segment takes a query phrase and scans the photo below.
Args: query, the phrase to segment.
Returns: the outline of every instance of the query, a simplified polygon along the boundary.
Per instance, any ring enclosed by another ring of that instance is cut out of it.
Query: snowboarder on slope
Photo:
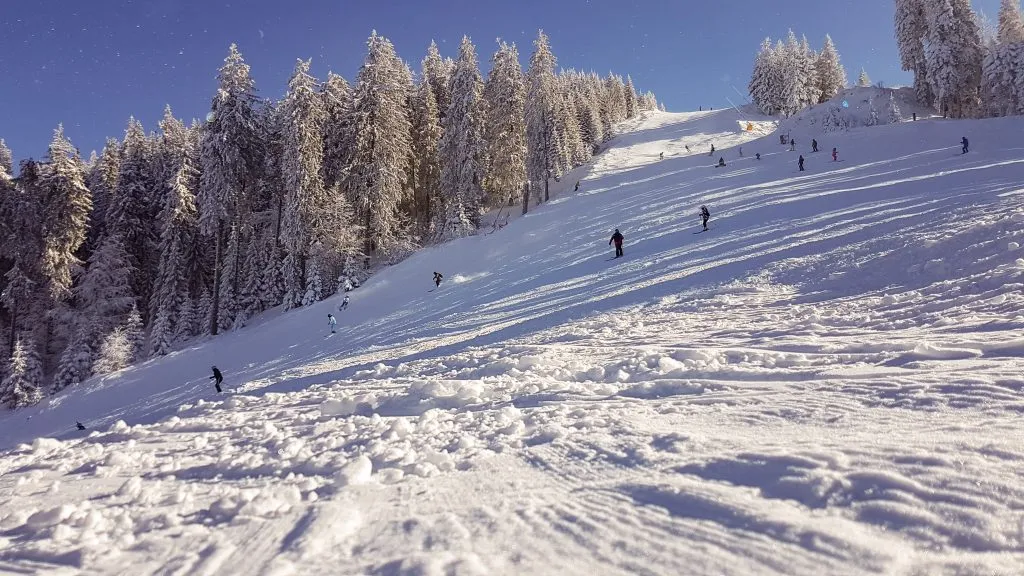
[[[816,139],[812,139],[812,152],[818,152],[818,145]]]
[[[337,320],[332,314],[328,313],[328,320],[330,329],[332,334],[336,333],[336,328]]]
[[[442,274],[438,272],[434,272],[434,276],[435,288],[439,287],[440,284],[442,280],[443,276]]]
[[[339,307],[339,311],[343,311],[346,310],[350,299],[348,295],[346,295],[343,300],[342,304]]]
[[[79,431],[83,431],[87,429],[86,428],[80,421],[76,421],[76,427]]]
[[[574,191],[578,191],[580,187],[580,181],[577,181],[575,185]]]
[[[726,164],[724,160],[724,157],[720,157],[719,161],[716,167],[726,167]]]
[[[702,221],[703,231],[707,231],[708,229],[707,224],[710,217],[710,213],[706,205],[702,205],[700,209],[701,217]]]
[[[660,152],[659,157],[660,160],[663,160],[664,158],[664,152]]]
[[[965,135],[961,140],[962,146],[962,154],[964,154],[968,153],[968,140]]]
[[[760,160],[761,158],[760,153],[756,153],[756,155],[755,155],[757,160]]]
[[[620,233],[619,229],[616,228],[614,232],[609,241],[609,245],[613,243],[615,244],[616,254],[615,258],[621,257],[624,255],[622,245],[624,240],[624,236]]]
[[[713,156],[714,152],[715,154],[715,149],[714,144],[711,144],[711,149],[709,155],[709,156]]]
[[[834,162],[838,161],[837,160],[837,149],[835,146],[832,151],[832,157]]]
[[[804,171],[804,159],[802,155],[801,154],[798,161],[799,171]]]
[[[223,377],[220,371],[215,365],[211,367],[213,374],[209,379],[215,380],[215,387],[217,392],[220,393],[222,392],[221,384],[223,381]]]

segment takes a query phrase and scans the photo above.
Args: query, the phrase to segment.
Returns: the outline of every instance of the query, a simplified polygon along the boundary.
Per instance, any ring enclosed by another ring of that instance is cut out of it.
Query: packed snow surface
[[[1024,146],[1024,118],[966,121],[928,120],[827,134],[792,129],[798,151],[781,146],[772,120],[725,110],[684,114],[648,113],[628,123],[602,156],[558,182],[551,201],[495,232],[427,249],[371,278],[339,313],[335,301],[255,320],[247,327],[79,387],[38,407],[2,415],[0,428],[0,572],[160,574],[458,574],[769,574],[1016,575],[1024,572],[1024,251]],[[626,235],[625,257],[614,261],[607,241],[616,226]],[[230,393],[216,395],[207,376],[213,363],[223,370]],[[701,204],[711,209],[711,230],[698,234]],[[330,337],[326,313],[339,316],[339,334]],[[431,293],[433,271],[445,273],[446,283]],[[971,138],[971,153],[958,154],[963,135]],[[824,152],[808,153],[812,136]],[[801,152],[808,171],[796,171]]]

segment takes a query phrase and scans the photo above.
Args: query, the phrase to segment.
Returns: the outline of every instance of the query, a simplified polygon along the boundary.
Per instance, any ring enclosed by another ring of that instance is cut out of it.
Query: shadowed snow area
[[[913,575],[1020,574],[1024,561],[1024,250],[1024,143],[1024,118],[960,121],[925,120],[831,134],[809,132],[813,122],[790,122],[799,151],[780,145],[772,119],[726,111],[646,114],[625,124],[604,153],[555,184],[552,200],[494,232],[427,249],[371,278],[339,313],[336,301],[256,319],[245,328],[85,384],[43,405],[0,416],[0,570],[157,574],[650,574],[880,574]],[[207,377],[214,363],[224,372],[231,394],[216,396]],[[616,227],[625,235],[625,258],[614,260],[607,240]],[[710,231],[700,233],[699,205],[711,210]],[[326,313],[338,315],[340,333],[330,337]],[[443,272],[446,282],[433,292],[432,272]],[[959,154],[963,135],[971,139],[971,153]],[[823,152],[809,153],[812,136]]]

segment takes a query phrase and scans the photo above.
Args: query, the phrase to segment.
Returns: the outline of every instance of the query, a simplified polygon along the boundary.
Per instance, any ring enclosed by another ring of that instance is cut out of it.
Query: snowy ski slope
[[[330,338],[326,318],[338,301],[255,320],[246,328],[87,384],[38,407],[0,417],[0,572],[159,574],[822,574],[1021,574],[1024,566],[1024,313],[1024,231],[1024,117],[961,122],[930,120],[823,135],[792,127],[798,153],[779,145],[772,120],[726,111],[648,114],[629,123],[600,158],[562,179],[552,201],[496,232],[428,249],[370,279],[339,314],[339,334]],[[217,397],[207,377],[212,363],[222,368],[232,393]],[[626,235],[625,258],[613,261],[608,239],[616,226]],[[701,203],[712,211],[711,231],[697,234]],[[971,154],[958,154],[962,135],[971,139]],[[430,293],[435,269],[447,280]],[[823,152],[808,153],[812,136]],[[795,168],[802,152],[808,171]]]

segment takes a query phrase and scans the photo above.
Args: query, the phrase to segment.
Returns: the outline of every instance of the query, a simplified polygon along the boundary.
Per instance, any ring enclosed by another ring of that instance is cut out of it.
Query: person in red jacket
[[[609,241],[609,245],[613,243],[615,244],[616,254],[615,258],[621,257],[624,255],[622,245],[624,240],[624,236],[620,233],[619,229],[615,229],[614,233]]]

